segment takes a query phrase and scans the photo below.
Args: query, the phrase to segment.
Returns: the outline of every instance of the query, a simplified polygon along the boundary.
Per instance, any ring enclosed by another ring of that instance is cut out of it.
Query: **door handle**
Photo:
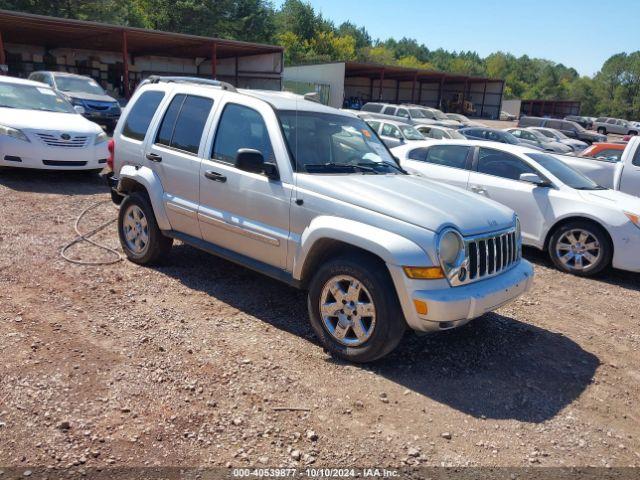
[[[224,183],[227,181],[227,177],[218,172],[212,171],[210,170],[205,172],[204,176],[209,179],[215,181],[219,182]]]
[[[146,154],[146,158],[151,161],[158,163],[162,161],[162,157],[159,155],[151,152]]]
[[[485,189],[480,186],[474,185],[475,186],[471,186],[471,191],[475,193],[486,195],[487,192],[486,189]]]

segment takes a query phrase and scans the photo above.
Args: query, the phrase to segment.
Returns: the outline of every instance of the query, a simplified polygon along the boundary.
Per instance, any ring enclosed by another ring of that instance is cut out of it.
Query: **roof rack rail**
[[[182,76],[169,76],[151,75],[144,80],[142,84],[149,83],[189,83],[212,86],[218,87],[224,90],[235,92],[237,91],[233,85],[229,83],[217,80],[196,77]]]

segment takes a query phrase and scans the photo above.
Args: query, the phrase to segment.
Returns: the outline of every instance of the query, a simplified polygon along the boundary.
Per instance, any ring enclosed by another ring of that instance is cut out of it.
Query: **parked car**
[[[530,117],[527,116],[520,118],[517,127],[543,127],[557,130],[569,137],[583,141],[589,144],[596,142],[603,142],[607,141],[606,135],[600,133],[596,133],[588,131],[578,124],[570,121],[564,120],[536,117]]]
[[[108,132],[112,132],[122,111],[116,99],[108,95],[98,83],[90,77],[63,72],[49,71],[35,71],[28,76],[30,80],[46,83],[52,88],[65,97],[72,105],[83,107],[85,118],[105,127]]]
[[[512,121],[516,120],[517,117],[516,116],[505,111],[500,111],[499,119],[502,121]]]
[[[595,143],[590,146],[580,153],[580,156],[585,157],[592,157],[600,160],[604,160],[612,162],[619,162],[623,152],[626,147],[626,143],[617,143],[609,142],[607,143]]]
[[[566,153],[573,152],[573,148],[569,146],[548,137],[538,131],[524,128],[509,128],[504,130],[510,133],[519,140],[524,140],[546,151],[549,151],[557,153]]]
[[[464,128],[459,130],[460,133],[464,135],[467,139],[474,140],[489,141],[508,144],[529,146],[531,148],[542,150],[542,148],[527,140],[517,138],[509,132],[492,128]]]
[[[366,118],[365,120],[368,125],[376,132],[387,147],[390,148],[403,144],[407,142],[423,140],[426,138],[421,133],[412,126],[402,122],[390,120],[382,120],[374,118]]]
[[[601,187],[551,154],[519,146],[481,142],[449,141],[416,143],[395,148],[392,153],[400,159],[402,167],[437,181],[457,186],[490,198],[514,209],[522,222],[523,244],[546,251],[558,269],[580,276],[594,276],[612,264],[617,269],[640,272],[640,257],[636,254],[640,246],[640,199],[626,194]]]
[[[81,107],[74,107],[63,97],[47,85],[37,82],[0,75],[0,166],[42,169],[102,170],[108,159],[107,136],[101,128],[78,113]]]
[[[577,123],[586,129],[592,129],[593,125],[593,121],[587,117],[580,116],[574,115],[571,115],[564,117],[564,120],[571,121]]]
[[[626,120],[606,117],[598,117],[594,123],[594,129],[601,134],[605,135],[609,133],[624,135],[637,135],[640,129]]]
[[[373,103],[369,102],[362,107],[361,111],[366,112],[373,117],[400,120],[415,126],[420,124],[425,125],[438,125],[453,128],[458,128],[462,125],[458,122],[450,120],[443,114],[439,110],[426,108],[422,106],[398,105],[379,103]]]
[[[539,127],[527,127],[528,130],[536,131],[541,133],[550,139],[557,141],[563,144],[567,145],[572,148],[574,152],[578,152],[583,150],[588,147],[589,144],[580,140],[574,138],[570,138],[560,131],[551,128]]]
[[[407,174],[363,120],[288,92],[237,90],[227,83],[176,77],[154,77],[135,92],[114,132],[111,185],[114,189],[113,199],[120,204],[118,228],[122,249],[133,263],[150,264],[169,252],[174,238],[307,291],[310,322],[321,343],[336,356],[361,363],[383,357],[397,346],[407,327],[424,332],[455,328],[519,296],[532,285],[532,265],[521,259],[518,221],[512,210],[487,199],[480,200],[467,192]],[[506,253],[477,267],[466,253],[487,242],[504,247]]]
[[[456,113],[445,113],[446,117],[450,119],[458,122],[464,127],[485,127],[487,126],[481,123],[470,119],[464,115]]]
[[[425,125],[419,125],[415,128],[426,138],[441,139],[465,139],[466,137],[462,134],[458,130],[445,127]]]

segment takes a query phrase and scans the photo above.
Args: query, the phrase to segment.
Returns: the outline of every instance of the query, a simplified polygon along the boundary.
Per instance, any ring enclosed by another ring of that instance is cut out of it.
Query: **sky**
[[[574,68],[582,75],[593,75],[598,71],[605,60],[616,53],[640,50],[640,2],[635,0],[395,0],[310,0],[315,10],[338,25],[347,20],[359,26],[365,26],[373,39],[400,38],[404,36],[425,44],[431,51],[440,48],[451,51],[475,51],[483,57],[497,51],[548,59]],[[280,6],[284,0],[277,0],[275,6]]]

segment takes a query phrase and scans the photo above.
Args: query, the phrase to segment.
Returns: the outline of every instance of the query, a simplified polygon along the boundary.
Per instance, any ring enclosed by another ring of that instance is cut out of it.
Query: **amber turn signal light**
[[[405,266],[403,269],[408,278],[415,279],[442,279],[446,277],[441,267],[414,267]]]

